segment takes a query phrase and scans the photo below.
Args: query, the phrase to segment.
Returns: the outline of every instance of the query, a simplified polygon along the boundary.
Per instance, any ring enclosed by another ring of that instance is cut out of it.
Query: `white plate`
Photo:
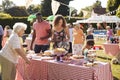
[[[32,59],[41,59],[41,56],[32,56]]]
[[[46,57],[41,57],[41,60],[52,60],[53,58],[54,57],[50,57],[44,56]]]

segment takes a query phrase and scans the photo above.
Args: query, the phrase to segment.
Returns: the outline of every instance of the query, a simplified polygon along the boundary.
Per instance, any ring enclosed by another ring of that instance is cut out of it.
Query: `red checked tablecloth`
[[[94,80],[113,80],[113,78],[110,64],[108,63],[98,62],[100,63],[99,66],[93,68],[94,70]]]
[[[99,65],[94,67],[87,67],[78,65],[70,64],[56,62],[53,60],[49,60],[45,61],[41,60],[31,60],[31,64],[30,65],[26,65],[22,59],[21,60],[20,58],[19,63],[17,66],[17,73],[16,80],[113,80],[112,74],[111,71],[110,64],[108,63],[99,63]]]
[[[72,64],[70,65],[55,63],[47,63],[51,66],[48,67],[48,79],[51,80],[60,80],[58,79],[63,80],[93,80],[93,76],[94,78],[93,74],[93,70],[91,68],[79,66],[73,65]]]
[[[119,45],[117,44],[104,43],[103,45],[105,53],[113,56],[117,55],[120,50]]]
[[[48,67],[47,63],[43,62],[44,61],[31,60],[31,64],[30,65],[26,64],[25,63],[21,58],[19,61],[19,64],[17,66],[17,75],[16,80],[47,80],[48,76],[47,77],[48,73],[48,72],[47,68],[48,70],[47,66]]]

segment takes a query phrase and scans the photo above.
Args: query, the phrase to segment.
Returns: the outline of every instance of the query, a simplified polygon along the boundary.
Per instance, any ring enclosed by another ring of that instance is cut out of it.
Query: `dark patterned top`
[[[59,43],[64,41],[66,38],[66,34],[64,29],[62,30],[59,32],[58,32],[54,30],[53,36],[54,35],[53,39],[54,43],[54,48],[59,47],[58,45]]]
[[[94,36],[91,34],[86,36],[86,40],[93,39],[94,39]]]

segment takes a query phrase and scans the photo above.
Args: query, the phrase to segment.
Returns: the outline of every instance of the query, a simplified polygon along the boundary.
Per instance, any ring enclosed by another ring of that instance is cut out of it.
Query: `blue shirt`
[[[3,35],[4,32],[2,26],[0,24],[0,35]]]

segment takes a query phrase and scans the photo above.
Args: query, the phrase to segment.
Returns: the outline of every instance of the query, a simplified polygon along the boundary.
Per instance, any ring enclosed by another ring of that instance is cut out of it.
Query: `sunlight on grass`
[[[95,45],[100,45],[106,42],[104,39],[95,39]]]

